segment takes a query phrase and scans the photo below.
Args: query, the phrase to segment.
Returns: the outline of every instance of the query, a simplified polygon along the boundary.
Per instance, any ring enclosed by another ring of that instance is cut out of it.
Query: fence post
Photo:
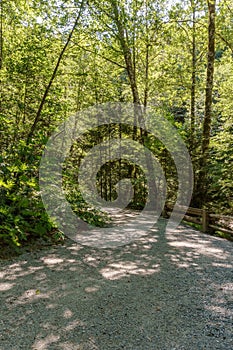
[[[202,212],[202,232],[207,232],[208,230],[209,220],[209,216],[207,210],[203,209]]]

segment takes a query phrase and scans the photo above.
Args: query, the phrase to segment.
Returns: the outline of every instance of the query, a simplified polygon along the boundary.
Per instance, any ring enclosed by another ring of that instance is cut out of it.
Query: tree
[[[215,49],[215,27],[216,5],[216,0],[208,0],[208,15],[209,19],[208,32],[208,45],[207,68],[206,84],[205,103],[205,110],[203,126],[202,143],[200,163],[200,171],[198,180],[197,191],[197,202],[199,206],[203,205],[205,201],[207,192],[207,166],[209,159],[209,152],[210,136],[212,116],[213,91],[214,75]]]
[[[63,47],[59,55],[56,65],[54,69],[51,77],[47,86],[46,87],[44,94],[42,98],[35,118],[27,138],[27,144],[29,143],[33,135],[35,129],[40,119],[42,110],[49,92],[58,70],[62,59],[67,48],[72,38],[74,32],[79,22],[81,15],[83,11],[84,4],[84,0],[82,0],[78,14],[73,26]]]

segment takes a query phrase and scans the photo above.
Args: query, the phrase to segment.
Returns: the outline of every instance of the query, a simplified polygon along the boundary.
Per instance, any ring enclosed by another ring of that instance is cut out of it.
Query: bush
[[[11,162],[6,158],[1,157],[0,168],[0,192],[1,196],[0,203],[0,244],[5,243],[14,247],[19,247],[23,242],[35,237],[39,237],[46,236],[55,226],[49,218],[44,208],[39,192],[39,187],[36,172],[36,168],[30,168],[24,163],[17,158]]]

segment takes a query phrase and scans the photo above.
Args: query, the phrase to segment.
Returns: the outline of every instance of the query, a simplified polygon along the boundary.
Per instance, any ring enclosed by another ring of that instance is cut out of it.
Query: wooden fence
[[[222,232],[223,233],[228,234],[233,236],[233,217],[229,216],[222,215],[209,213],[208,210],[189,207],[186,211],[186,213],[184,216],[183,220],[189,222],[197,224],[201,226],[202,233],[203,232],[208,232],[212,233],[218,231]],[[165,208],[165,212],[169,217],[173,209],[173,206],[169,204],[167,204]],[[178,208],[182,209],[182,207]]]

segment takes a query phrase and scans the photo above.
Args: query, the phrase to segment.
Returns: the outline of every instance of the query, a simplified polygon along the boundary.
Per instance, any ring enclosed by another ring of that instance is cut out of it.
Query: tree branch
[[[76,45],[85,51],[95,54],[100,57],[113,64],[118,66],[119,68],[126,69],[126,66],[122,65],[115,61],[103,55],[99,54],[99,53],[87,48],[75,43],[75,45]]]
[[[41,113],[45,103],[47,97],[53,82],[55,78],[62,59],[65,52],[70,42],[74,32],[77,26],[83,10],[85,0],[82,0],[80,7],[79,12],[74,24],[65,44],[60,54],[52,75],[48,84],[46,88],[42,99],[40,104],[33,124],[32,125],[26,141],[28,145],[33,135],[37,125],[40,120],[41,116]]]

